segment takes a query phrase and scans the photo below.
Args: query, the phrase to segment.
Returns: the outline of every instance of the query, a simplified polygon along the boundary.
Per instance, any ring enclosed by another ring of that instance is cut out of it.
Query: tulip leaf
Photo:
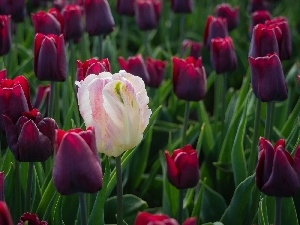
[[[258,214],[258,221],[259,225],[269,225],[268,215],[266,203],[266,199],[264,198],[262,198],[259,203]]]
[[[292,129],[294,124],[297,119],[298,116],[299,118],[300,112],[300,99],[298,99],[298,101],[296,105],[291,113],[288,118],[281,131],[282,136],[285,138],[287,138],[289,134]]]

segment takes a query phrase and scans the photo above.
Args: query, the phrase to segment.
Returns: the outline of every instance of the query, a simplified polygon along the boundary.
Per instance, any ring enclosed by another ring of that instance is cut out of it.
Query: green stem
[[[26,191],[25,206],[25,210],[29,212],[31,211],[31,192],[32,186],[33,174],[34,164],[33,162],[29,162],[28,172],[27,183]]]
[[[272,125],[273,111],[274,103],[272,102],[268,102],[267,105],[267,111],[265,127],[264,135],[265,139],[269,140],[271,135]]]
[[[225,99],[227,88],[227,74],[225,73],[223,74],[221,74],[220,79],[221,80],[220,82],[221,84],[219,85],[223,87],[222,88],[220,94],[221,112],[220,116],[221,124],[221,138],[222,142],[223,142],[225,134],[225,122],[226,104],[226,99]]]
[[[178,211],[178,223],[181,224],[182,224],[183,218],[183,203],[184,193],[184,189],[179,189],[179,196]]]
[[[274,225],[281,225],[281,215],[282,209],[281,211],[282,207],[282,198],[278,197],[275,197],[275,220]]]
[[[128,38],[127,40],[128,34],[128,30],[127,28],[128,24],[128,20],[127,16],[123,16],[122,21],[122,33],[121,48],[121,52],[122,56],[126,58],[127,56],[127,46]]]
[[[103,35],[99,35],[99,40],[98,38],[99,44],[99,59],[100,61],[103,57]]]
[[[21,189],[20,170],[20,162],[15,159],[14,183],[15,191],[15,195],[13,195],[13,203],[14,207],[12,207],[14,214],[13,212],[13,216],[14,220],[18,219],[23,211],[24,211],[22,202],[21,193],[22,192]]]
[[[186,15],[184,14],[179,15],[181,16],[180,19],[180,27],[179,40],[178,49],[178,53],[180,53],[180,56],[183,57],[182,42],[183,42],[185,29],[184,30],[185,26],[185,23]]]
[[[254,127],[254,131],[252,139],[252,143],[250,155],[248,172],[250,176],[253,172],[256,164],[257,154],[257,150],[259,135],[259,126],[261,110],[261,101],[258,99],[255,100],[257,101],[256,104],[255,116]]]
[[[145,47],[144,52],[144,57],[149,56],[150,54],[149,39],[149,31],[144,31],[144,49]]]
[[[116,157],[116,167],[117,185],[117,221],[117,225],[122,225],[123,223],[123,194],[122,179],[122,175],[121,160],[121,156],[117,156],[119,157]]]
[[[81,225],[87,225],[87,215],[86,204],[85,193],[81,192],[79,192],[79,202],[80,206],[81,220]]]
[[[185,106],[184,120],[183,123],[182,138],[182,145],[183,147],[186,143],[186,139],[187,133],[186,135],[188,123],[189,117],[189,107],[190,109],[189,101],[186,101]]]
[[[50,91],[50,97],[48,109],[48,117],[54,118],[54,111],[55,97],[55,93],[56,89],[55,91],[56,82],[52,81],[51,80]]]

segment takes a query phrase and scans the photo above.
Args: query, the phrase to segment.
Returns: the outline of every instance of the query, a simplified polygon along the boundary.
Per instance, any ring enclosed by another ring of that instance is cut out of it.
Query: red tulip
[[[204,36],[204,45],[208,48],[210,48],[210,43],[213,38],[217,38],[218,37],[223,38],[227,36],[228,36],[227,22],[226,19],[219,17],[208,16],[207,19],[205,27]]]
[[[163,214],[151,214],[147,212],[139,212],[135,220],[134,225],[149,225],[153,224],[170,225],[179,225],[177,221],[174,219],[168,217],[167,215]],[[157,223],[158,222],[160,223]]]
[[[1,15],[0,16],[0,56],[6,55],[10,50],[12,41],[11,38],[11,16]]]
[[[251,16],[249,28],[249,35],[251,38],[253,29],[257,24],[264,24],[266,21],[271,19],[272,17],[272,16],[269,11],[263,10],[258,10],[260,11],[256,11],[252,13],[251,12]]]
[[[194,57],[196,59],[197,59],[202,56],[201,55],[202,48],[203,46],[201,42],[196,42],[191,40],[185,39],[182,44],[183,54],[186,54],[186,51],[188,51],[188,55]]]
[[[92,58],[82,62],[79,60],[77,60],[77,74],[76,72],[77,81],[80,81],[85,79],[88,75],[93,74],[98,74],[102,72],[111,72],[111,69],[109,61],[107,58],[100,60],[93,58]]]
[[[269,10],[269,6],[267,2],[264,0],[250,0],[248,5],[247,8],[248,12],[250,13],[260,10]]]
[[[27,212],[23,214],[20,219],[17,225],[26,225],[24,224],[33,225],[45,225],[49,224],[45,221],[40,221],[40,220],[36,214]]]
[[[238,26],[239,22],[239,7],[232,8],[230,4],[224,3],[217,5],[215,9],[215,16],[225,18],[227,21],[228,31],[232,30]]]
[[[11,15],[13,21],[16,22],[20,22],[24,21],[26,14],[26,9],[25,0],[0,0],[0,15]]]
[[[7,206],[5,202],[4,201],[0,201],[0,220],[1,224],[6,225],[13,225],[13,221],[12,220],[11,215]]]
[[[147,56],[146,63],[147,70],[149,74],[149,81],[148,86],[155,88],[159,87],[163,79],[163,78],[165,71],[166,65],[166,61],[156,60],[155,60],[148,57]]]
[[[194,1],[192,0],[183,0],[185,1],[179,0],[171,0],[171,8],[174,13],[191,13],[193,9],[193,7]]]
[[[117,13],[121,15],[129,16],[133,16],[134,15],[135,1],[136,0],[117,0],[116,9]]]

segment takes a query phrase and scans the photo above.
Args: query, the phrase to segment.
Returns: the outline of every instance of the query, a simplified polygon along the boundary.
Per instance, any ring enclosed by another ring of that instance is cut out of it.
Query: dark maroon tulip
[[[210,56],[211,63],[213,67],[217,74],[233,71],[236,69],[237,64],[237,60],[235,51],[232,39],[228,36],[229,37],[222,38],[218,38],[212,39],[211,43]]]
[[[177,221],[174,219],[164,214],[153,214],[146,212],[139,212],[136,217],[135,220],[134,225],[146,225],[151,224],[170,225],[179,225]]]
[[[222,4],[217,5],[215,9],[215,16],[225,18],[227,21],[227,26],[229,31],[232,30],[238,26],[239,22],[239,7],[232,8],[230,4],[226,3],[222,3]]]
[[[36,108],[40,109],[45,104],[47,109],[48,105],[50,90],[50,85],[41,85],[39,86],[38,86],[34,102],[33,106]]]
[[[23,214],[20,219],[17,225],[26,225],[24,224],[31,225],[45,225],[49,224],[45,221],[40,221],[40,220],[36,214],[27,212]]]
[[[171,0],[171,8],[174,13],[191,13],[193,9],[194,0]]]
[[[1,15],[0,16],[0,56],[6,55],[10,50],[11,48],[12,39],[11,38],[11,16]]]
[[[63,15],[65,25],[64,28],[64,36],[66,41],[75,40],[73,41],[78,41],[82,37],[84,30],[82,19],[82,8],[79,6],[75,4],[70,4],[64,8],[62,12],[62,17]]]
[[[98,74],[102,72],[111,72],[111,69],[110,64],[108,58],[103,58],[105,59],[100,60],[93,58],[92,58],[82,62],[79,60],[77,60],[77,71],[76,75],[77,81],[80,81],[86,79],[84,78],[91,74]]]
[[[148,86],[155,88],[159,87],[163,79],[164,73],[165,75],[166,61],[156,60],[147,57],[146,61],[146,65],[150,80],[149,81]]]
[[[262,0],[250,0],[248,5],[247,8],[248,12],[250,13],[260,10],[269,10],[269,6],[267,2],[268,1]]]
[[[135,11],[134,6],[135,8],[135,0],[117,0],[116,6],[116,10],[118,14],[126,16],[134,16]]]
[[[274,29],[279,28],[281,31],[282,36],[277,36],[277,39],[279,47],[279,55],[281,60],[285,60],[290,59],[292,50],[292,45],[291,32],[288,23],[287,19],[284,17],[277,17],[270,20],[268,20],[264,23],[271,28],[274,27]]]
[[[228,36],[227,22],[226,19],[219,17],[208,16],[207,19],[204,32],[204,44],[209,50],[210,46],[211,39],[219,37],[223,38],[227,36]]]
[[[41,33],[46,35],[50,34],[59,35],[64,32],[63,31],[64,25],[63,18],[59,11],[55,8],[51,8],[48,12],[43,11],[39,11],[35,14],[32,13],[31,16],[32,21],[35,31],[35,33]]]
[[[22,114],[23,112],[31,110],[32,108],[30,100],[30,93],[29,84],[25,77],[23,76],[18,76],[13,79],[14,80],[8,79],[4,79],[0,80],[0,123],[0,127],[4,128],[3,126],[2,115],[5,115],[9,117],[15,123],[19,118]]]
[[[108,0],[85,0],[84,4],[85,8],[86,32],[87,31],[90,36],[94,36],[99,35],[111,33],[114,29],[115,24],[114,19],[112,15],[110,7],[107,1]]]
[[[65,6],[66,7],[69,3],[69,1],[67,0],[53,0],[53,7],[57,9],[57,10],[61,12]]]
[[[274,146],[267,140],[262,137],[260,137],[258,145],[259,149],[258,159],[258,163],[256,169],[256,184],[259,190],[265,194],[270,196],[281,197],[290,197],[295,196],[298,191],[300,187],[300,182],[299,178],[300,174],[300,145],[296,148],[294,159],[292,158],[290,154],[285,148],[285,140],[282,139],[278,140]]]
[[[102,186],[102,172],[100,160],[97,152],[95,135],[93,129],[88,129],[85,131],[77,128],[68,131],[56,130],[56,136],[55,155],[53,169],[53,178],[54,184],[58,192],[63,195],[69,195],[77,192],[94,193],[100,190]]]
[[[197,225],[197,218],[195,217],[189,217],[191,218],[187,218],[183,223],[183,225]]]
[[[6,134],[8,145],[16,159],[21,162],[42,162],[48,159],[51,155],[53,151],[53,147],[55,136],[55,130],[57,126],[56,122],[51,118],[43,118],[41,114],[37,109],[34,109],[29,112],[24,112],[22,116],[18,120],[14,125],[13,121],[7,116],[3,115],[3,122]]]
[[[257,24],[264,24],[266,21],[271,19],[272,17],[272,16],[269,11],[264,10],[260,10],[252,13],[251,14],[249,29],[249,35],[251,38],[253,29]]]
[[[202,58],[195,59],[192,57],[187,57],[186,60],[174,57],[172,58],[173,66],[173,89],[176,96],[180,99],[188,101],[199,101],[203,99],[206,93],[206,73],[204,68],[202,65]]]
[[[13,221],[12,220],[10,212],[5,202],[4,201],[0,201],[0,224],[3,225],[14,225]]]
[[[25,0],[0,0],[0,15],[11,15],[13,21],[16,22],[20,22],[24,21],[26,14],[26,9]]]
[[[34,71],[37,79],[44,81],[65,81],[67,73],[67,64],[65,48],[64,43],[64,37],[62,34],[58,36],[54,35],[46,35],[38,33],[35,37],[34,44]]]
[[[193,149],[191,145],[187,145],[179,149],[174,150],[171,156],[170,156],[168,151],[165,151],[165,154],[167,166],[167,176],[170,183],[174,186],[179,189],[193,188],[197,185],[200,178],[199,169],[199,165],[198,161],[197,152]]]
[[[255,58],[249,57],[250,70],[251,74],[251,79],[253,92],[257,98],[263,102],[278,101],[284,101],[287,97],[287,89],[282,67],[279,57],[275,54],[271,54],[273,55],[268,55],[264,57],[259,57]]]
[[[201,55],[203,45],[202,44],[201,42],[196,42],[191,40],[185,39],[182,44],[183,54],[187,54],[186,53],[188,50],[188,55],[194,57],[196,59],[198,59],[202,54]]]
[[[5,175],[4,172],[0,172],[0,201],[4,201],[4,179]]]
[[[127,72],[140,77],[142,78],[146,85],[148,85],[150,81],[149,73],[148,73],[146,65],[143,58],[139,53],[138,55],[130,57],[129,56],[127,61],[122,57],[118,57],[118,61],[121,68]]]

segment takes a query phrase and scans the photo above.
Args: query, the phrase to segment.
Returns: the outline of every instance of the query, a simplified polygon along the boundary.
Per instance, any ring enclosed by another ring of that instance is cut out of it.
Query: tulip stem
[[[128,20],[126,16],[123,16],[122,23],[122,35],[121,48],[121,52],[122,56],[126,58],[127,56],[127,41],[128,31],[127,33]]]
[[[52,81],[51,80],[50,95],[50,99],[48,109],[48,117],[54,118],[54,111],[55,95],[55,87],[56,82]]]
[[[186,101],[185,106],[184,120],[183,123],[182,138],[182,145],[183,147],[186,143],[186,139],[187,133],[186,135],[188,123],[189,117],[189,107],[190,109],[189,101]]]
[[[32,186],[33,174],[34,164],[33,162],[29,162],[28,172],[27,183],[26,191],[25,206],[25,210],[29,212],[31,211],[31,192]]]
[[[99,40],[98,38],[99,44],[99,59],[100,61],[103,57],[103,35],[99,35]]]
[[[274,225],[281,225],[281,213],[282,209],[281,211],[282,207],[282,198],[278,197],[275,197],[275,220]]]
[[[20,171],[20,162],[15,159],[14,183],[15,191],[15,195],[13,195],[13,200],[15,201],[11,201],[14,203],[14,207],[11,208],[15,210],[14,211],[13,215],[14,219],[19,218],[19,217],[24,210],[22,207],[23,207],[21,195],[21,188]]]
[[[81,220],[81,225],[86,225],[87,223],[87,217],[86,202],[86,197],[85,193],[81,192],[79,192],[79,202],[80,206]]]
[[[149,40],[149,33],[148,31],[144,31],[144,49],[145,47],[144,51],[144,55],[145,57],[150,55]]]
[[[121,160],[121,156],[119,156],[115,158],[116,162],[116,166],[117,184],[117,220],[117,225],[122,225],[123,223],[123,194],[122,179],[122,175]]]
[[[267,140],[270,140],[271,131],[272,129],[272,123],[273,113],[274,103],[272,102],[268,102],[267,105],[266,119],[264,135]]]
[[[178,212],[178,223],[181,224],[182,224],[183,218],[183,203],[184,193],[184,189],[179,189],[179,197]]]

